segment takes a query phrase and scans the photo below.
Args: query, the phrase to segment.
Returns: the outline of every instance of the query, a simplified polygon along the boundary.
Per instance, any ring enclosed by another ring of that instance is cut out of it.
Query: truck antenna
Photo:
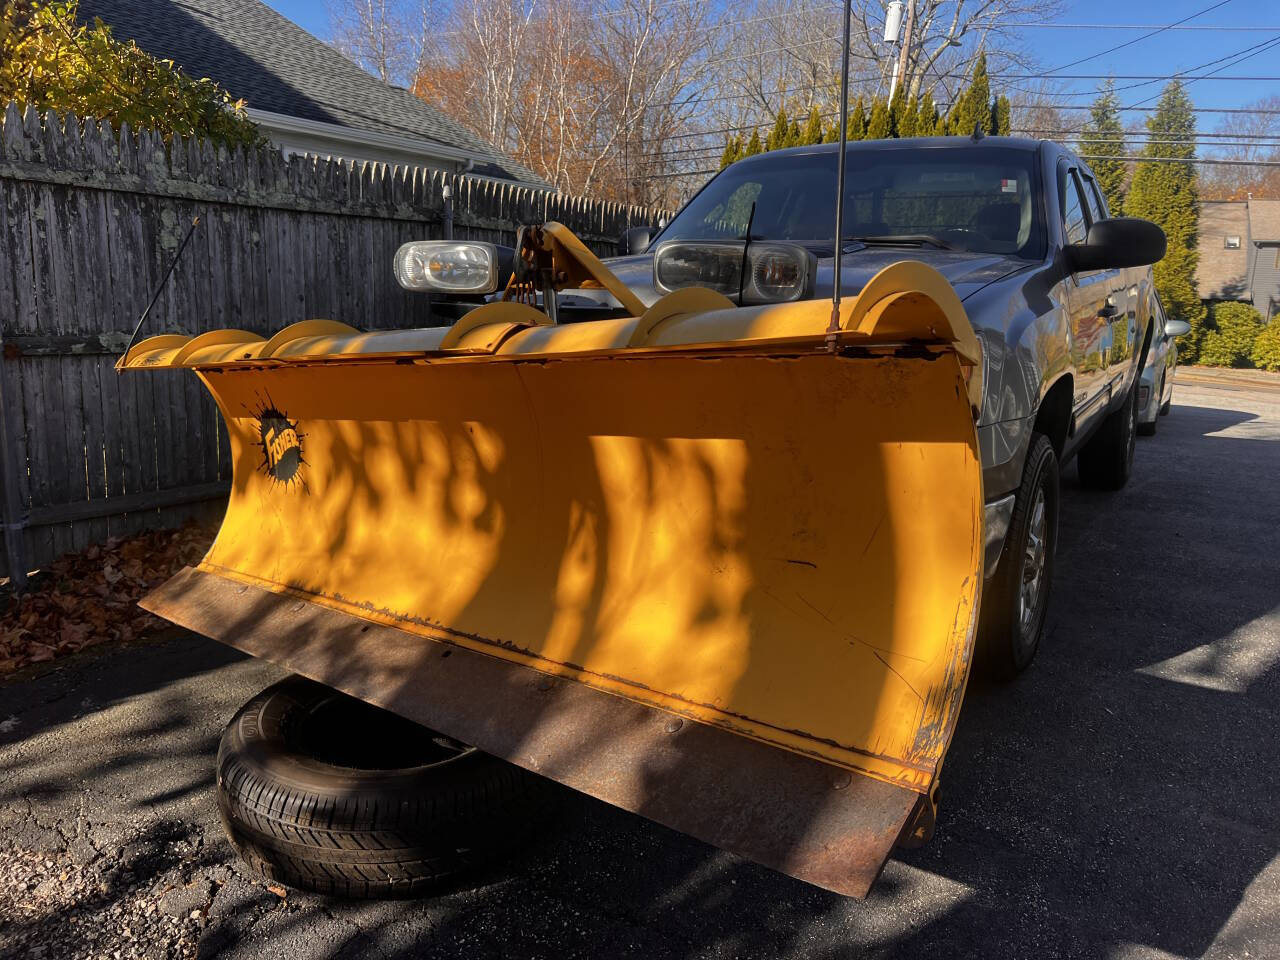
[[[842,0],[843,14],[843,30],[839,122],[839,138],[835,211],[832,311],[826,334],[826,344],[829,351],[834,352],[840,327],[841,271],[843,240],[843,218],[846,165],[846,149],[848,114],[848,80],[850,53],[850,34],[851,0]]]

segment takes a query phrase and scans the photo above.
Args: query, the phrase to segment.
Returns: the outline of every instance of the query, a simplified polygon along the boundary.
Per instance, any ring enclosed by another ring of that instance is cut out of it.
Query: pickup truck
[[[194,369],[214,396],[227,426],[236,483],[210,554],[147,596],[144,608],[319,682],[287,681],[249,703],[227,729],[219,755],[219,805],[233,842],[269,877],[328,891],[400,895],[441,879],[535,806],[538,781],[496,757],[835,892],[865,897],[895,844],[926,842],[937,819],[940,771],[955,728],[975,645],[995,672],[1012,675],[1030,663],[1043,631],[1058,526],[1059,464],[1074,455],[1085,483],[1114,489],[1127,481],[1134,452],[1139,376],[1158,314],[1149,265],[1164,255],[1164,233],[1148,221],[1108,218],[1088,167],[1054,144],[979,137],[854,145],[840,217],[835,216],[836,148],[795,149],[743,160],[717,175],[661,232],[644,251],[603,264],[563,223],[523,224],[513,250],[471,241],[411,241],[397,250],[392,269],[404,288],[503,300],[475,304],[453,326],[364,332],[327,318],[290,325],[267,338],[240,329],[154,336],[127,349],[121,370]],[[415,742],[376,716],[411,719],[447,756],[370,755],[369,744]]]
[[[1042,638],[1058,537],[1059,470],[1074,457],[1084,486],[1118,490],[1129,478],[1135,449],[1139,379],[1159,314],[1150,265],[1164,256],[1163,231],[1147,221],[1112,217],[1089,165],[1059,144],[1028,139],[944,137],[857,142],[849,145],[841,271],[841,296],[854,296],[881,268],[904,259],[920,260],[942,273],[956,289],[983,348],[984,401],[977,419],[985,500],[985,577],[977,656],[991,675],[1011,677],[1029,666]],[[667,243],[743,239],[793,242],[808,247],[818,260],[813,298],[830,298],[833,280],[833,199],[838,147],[828,144],[775,151],[739,160],[715,176],[653,237],[648,228],[634,228],[622,240],[631,253],[605,262],[648,306],[664,293],[655,283],[655,263]],[[560,320],[591,319],[620,306],[604,291],[577,290],[561,295]]]

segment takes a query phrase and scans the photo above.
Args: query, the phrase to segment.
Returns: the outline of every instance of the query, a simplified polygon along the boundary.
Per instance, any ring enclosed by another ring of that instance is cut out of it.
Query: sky
[[[1134,85],[1119,94],[1126,106],[1157,96],[1163,84],[1118,78],[1128,75],[1168,75],[1187,70],[1192,77],[1222,68],[1215,78],[1189,82],[1188,91],[1198,108],[1242,107],[1270,95],[1280,95],[1280,2],[1267,0],[1062,0],[1059,11],[1048,21],[1059,26],[1022,29],[1026,46],[1036,55],[1045,70],[1063,75],[1116,75],[1117,86]],[[274,8],[324,40],[329,36],[326,4],[317,0],[265,0]],[[1078,95],[1064,97],[1062,103],[1087,105],[1100,80],[1084,77],[1064,80],[1062,90]],[[1200,113],[1197,120],[1201,132],[1213,132],[1223,115]],[[1147,37],[1154,29],[1186,19],[1185,25]],[[1117,29],[1118,25],[1147,25],[1150,29]],[[1221,61],[1237,54],[1247,59]],[[1140,115],[1126,114],[1126,124]],[[1124,43],[1123,49],[1103,52]],[[1229,79],[1242,77],[1271,79]]]

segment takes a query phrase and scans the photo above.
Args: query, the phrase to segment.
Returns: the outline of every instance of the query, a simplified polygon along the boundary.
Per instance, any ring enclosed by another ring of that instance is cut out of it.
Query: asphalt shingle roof
[[[1280,241],[1280,200],[1250,200],[1248,205],[1252,240],[1256,242],[1272,243]]]
[[[1201,203],[1198,236],[1199,255],[1196,276],[1199,298],[1204,299],[1239,299],[1248,297],[1247,283],[1249,247],[1249,205],[1243,202],[1231,201],[1206,201]],[[1225,239],[1229,236],[1239,237],[1240,248],[1230,249],[1225,248]]]
[[[80,0],[79,11],[83,22],[99,16],[119,39],[132,40],[153,56],[172,60],[189,75],[212,78],[235,97],[258,109],[358,129],[419,138],[466,151],[477,158],[477,172],[540,184],[541,180],[531,171],[507,157],[472,132],[407,91],[382,82],[259,0]]]

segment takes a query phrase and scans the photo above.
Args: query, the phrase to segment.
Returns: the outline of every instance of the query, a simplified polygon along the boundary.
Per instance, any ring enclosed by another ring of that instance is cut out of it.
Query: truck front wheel
[[[1005,544],[995,573],[984,588],[978,638],[978,663],[985,675],[1006,681],[1027,668],[1036,655],[1044,627],[1052,579],[1058,527],[1059,479],[1058,459],[1049,438],[1036,433],[1030,445]]]

